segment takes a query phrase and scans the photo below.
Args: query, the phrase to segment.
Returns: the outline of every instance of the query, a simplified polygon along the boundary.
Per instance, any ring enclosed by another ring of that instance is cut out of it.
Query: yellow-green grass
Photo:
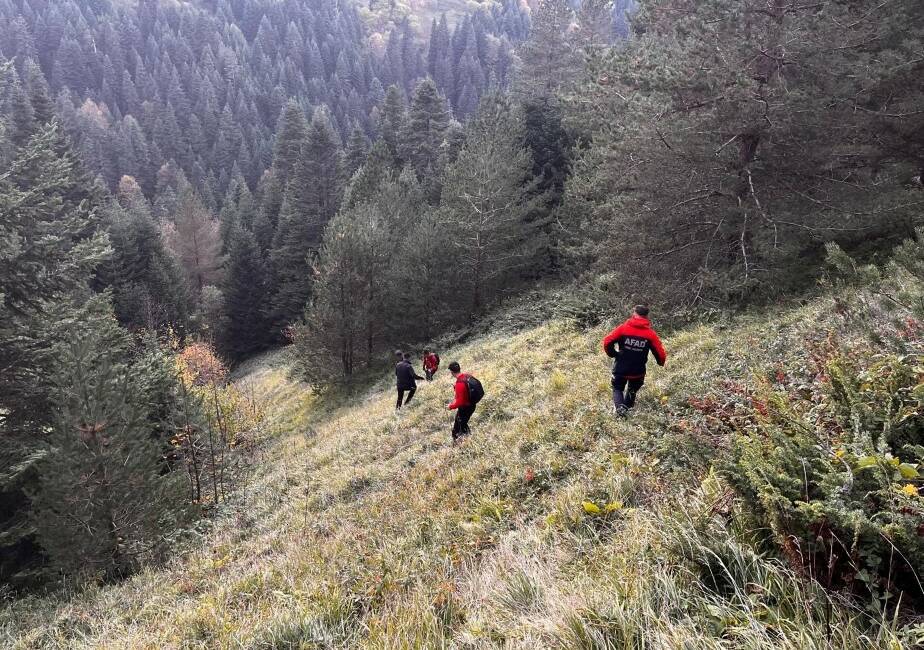
[[[441,353],[445,365],[455,358],[482,380],[488,393],[472,421],[472,436],[459,447],[450,445],[452,381],[445,369],[421,386],[411,405],[396,415],[391,376],[336,410],[287,375],[285,354],[270,355],[251,365],[238,382],[267,409],[267,441],[254,473],[197,546],[165,567],[148,570],[118,586],[97,587],[9,603],[0,614],[0,646],[16,648],[490,648],[817,648],[902,647],[886,628],[875,638],[862,637],[863,618],[797,581],[782,566],[755,553],[744,535],[709,515],[719,485],[693,456],[711,440],[685,442],[668,433],[672,414],[690,397],[728,376],[743,377],[773,361],[782,340],[799,341],[804,322],[823,318],[830,305],[823,301],[769,320],[740,318],[732,327],[699,326],[667,338],[668,368],[651,370],[633,417],[620,422],[611,413],[608,361],[598,348],[603,329],[583,333],[565,322],[553,322],[519,334],[487,337]],[[692,567],[698,559],[727,573],[734,589],[720,596],[704,589]]]

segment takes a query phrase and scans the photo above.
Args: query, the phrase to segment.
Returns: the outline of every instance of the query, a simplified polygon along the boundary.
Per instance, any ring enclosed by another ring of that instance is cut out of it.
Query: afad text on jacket
[[[645,377],[646,367],[649,351],[653,354],[659,366],[664,366],[666,362],[666,353],[658,336],[651,326],[650,321],[646,318],[635,315],[611,331],[602,341],[603,349],[608,356],[616,358],[612,374],[630,379]],[[618,355],[616,350],[618,345]]]

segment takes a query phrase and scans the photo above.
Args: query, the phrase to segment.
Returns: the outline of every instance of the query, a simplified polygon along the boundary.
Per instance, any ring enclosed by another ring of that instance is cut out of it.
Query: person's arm
[[[447,406],[450,411],[458,408],[463,405],[464,401],[465,401],[467,388],[464,382],[460,381],[456,381],[454,388],[455,396],[455,400]]]
[[[603,351],[608,357],[613,358],[617,357],[616,350],[616,345],[618,340],[622,334],[622,324],[613,330],[603,339],[602,344]]]
[[[666,362],[666,352],[657,334],[652,330],[650,342],[651,342],[652,350],[658,365],[663,367]]]

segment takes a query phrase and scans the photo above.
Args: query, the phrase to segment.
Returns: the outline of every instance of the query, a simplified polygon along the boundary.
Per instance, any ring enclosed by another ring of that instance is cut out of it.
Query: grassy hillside
[[[611,416],[608,363],[597,347],[603,329],[583,333],[565,322],[553,322],[521,333],[483,338],[443,354],[444,364],[454,357],[480,377],[489,393],[473,421],[473,437],[458,448],[449,444],[451,380],[445,371],[420,389],[411,406],[395,415],[389,378],[347,406],[335,408],[287,377],[285,355],[271,355],[250,366],[240,382],[265,402],[269,415],[268,442],[255,476],[193,550],[166,568],[141,574],[121,585],[11,603],[0,614],[0,646],[16,648],[90,647],[115,648],[439,648],[890,648],[912,647],[912,633],[889,621],[877,626],[865,612],[802,582],[770,554],[757,552],[753,536],[734,515],[732,494],[709,466],[730,453],[728,441],[692,403],[732,382],[754,383],[774,369],[807,357],[805,343],[835,332],[841,340],[865,337],[859,326],[839,315],[831,299],[771,317],[742,316],[725,325],[700,326],[666,337],[669,366],[651,371],[636,413],[624,422]]]

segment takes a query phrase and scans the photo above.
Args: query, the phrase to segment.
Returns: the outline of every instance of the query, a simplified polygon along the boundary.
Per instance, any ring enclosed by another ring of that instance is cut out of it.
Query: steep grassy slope
[[[284,355],[265,357],[240,381],[265,401],[270,417],[269,443],[255,476],[195,550],[163,569],[144,573],[119,586],[85,590],[65,598],[35,598],[8,605],[0,615],[0,646],[19,648],[80,647],[129,648],[501,647],[516,648],[901,648],[888,623],[867,637],[868,618],[799,581],[779,564],[759,554],[727,515],[730,495],[707,468],[722,442],[675,426],[690,399],[728,379],[745,379],[798,353],[799,343],[834,317],[828,300],[769,319],[742,316],[728,326],[701,326],[667,337],[668,368],[652,370],[636,413],[625,422],[610,415],[608,363],[597,347],[602,330],[585,333],[558,321],[519,334],[490,336],[443,354],[444,364],[454,357],[480,377],[489,393],[472,422],[474,435],[459,448],[449,445],[451,380],[445,371],[420,389],[411,406],[395,415],[390,380],[386,379],[352,404],[335,409],[286,377]]]

